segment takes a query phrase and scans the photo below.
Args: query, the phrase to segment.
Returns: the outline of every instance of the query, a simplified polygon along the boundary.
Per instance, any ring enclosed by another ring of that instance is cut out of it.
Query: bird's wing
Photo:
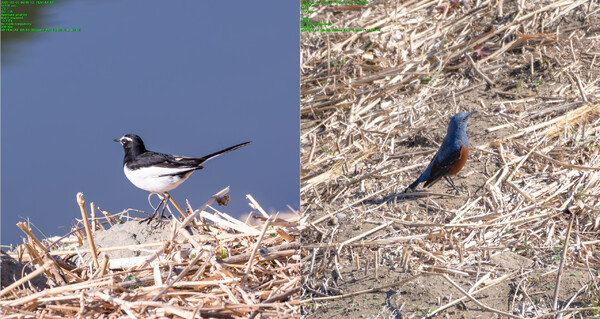
[[[426,181],[423,187],[429,187],[435,183],[441,178],[446,175],[451,167],[457,162],[461,155],[460,148],[456,151],[450,151],[444,154],[446,156],[441,156],[440,154],[436,154],[435,158],[432,161],[429,178]]]
[[[203,168],[201,167],[203,166],[199,166],[208,160],[205,158],[197,158],[182,156],[176,155],[172,155],[169,159],[170,164],[176,166],[184,166],[195,167],[199,169]]]
[[[130,169],[135,169],[146,166],[154,166],[160,168],[164,168],[173,169],[174,174],[179,174],[182,172],[186,172],[203,168],[201,165],[210,159],[227,152],[235,150],[249,144],[251,142],[246,142],[219,151],[199,158],[190,157],[175,155],[171,155],[149,151],[139,155],[136,159],[137,165],[129,165]]]
[[[200,169],[202,168],[199,163],[192,158],[183,157],[148,151],[144,153],[139,155],[136,159],[136,165],[129,165],[129,169],[136,169],[141,167],[152,166],[159,168],[169,169],[176,173],[187,172],[185,171]]]

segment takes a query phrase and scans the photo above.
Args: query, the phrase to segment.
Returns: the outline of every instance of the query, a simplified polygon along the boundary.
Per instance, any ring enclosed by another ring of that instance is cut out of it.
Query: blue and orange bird
[[[454,115],[449,123],[446,136],[443,141],[439,149],[425,170],[416,181],[409,185],[405,192],[411,191],[422,182],[425,181],[424,187],[428,187],[437,182],[440,178],[444,177],[452,186],[456,190],[458,190],[448,175],[454,175],[458,173],[466,163],[469,152],[469,141],[466,130],[468,119],[475,111],[470,112],[460,112]]]

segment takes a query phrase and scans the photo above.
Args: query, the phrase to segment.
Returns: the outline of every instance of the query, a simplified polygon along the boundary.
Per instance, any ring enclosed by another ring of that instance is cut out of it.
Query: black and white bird
[[[188,178],[195,171],[203,168],[202,164],[211,159],[217,156],[240,148],[249,144],[250,142],[242,143],[213,153],[202,157],[196,158],[159,153],[147,150],[142,140],[138,135],[132,134],[127,134],[120,138],[113,140],[122,144],[124,151],[124,156],[123,167],[126,177],[138,188],[157,194],[162,199],[149,219],[153,219],[163,202],[164,204],[161,214],[161,219],[170,196],[168,192],[176,188]]]

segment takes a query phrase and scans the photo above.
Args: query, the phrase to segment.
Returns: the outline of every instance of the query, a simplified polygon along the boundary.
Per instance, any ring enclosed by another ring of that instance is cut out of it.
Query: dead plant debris
[[[227,197],[227,187],[198,209],[192,209],[188,202],[186,214],[173,202],[182,215],[167,222],[155,220],[140,223],[139,219],[128,218],[128,211],[116,216],[103,211],[92,203],[90,218],[81,192],[77,197],[83,217],[68,236],[39,241],[22,222],[18,225],[29,238],[11,254],[14,259],[37,266],[36,270],[0,290],[0,315],[4,318],[84,318],[252,318],[256,317],[287,318],[299,316],[299,252],[300,246],[299,217],[297,213],[287,216],[267,216],[266,220],[253,225],[238,220],[209,206]],[[30,285],[28,281],[39,276],[45,277],[47,285]],[[253,198],[251,204],[256,208],[265,212]],[[97,211],[102,211],[104,216],[96,217]]]
[[[351,318],[428,317],[441,313],[448,319],[488,315],[519,318],[573,316],[588,317],[600,314],[600,99],[600,3],[592,1],[571,0],[551,1],[434,1],[371,1],[359,11],[316,10],[310,18],[332,23],[331,28],[380,28],[381,32],[302,32],[301,38],[301,162],[303,314],[308,318],[347,317]],[[468,162],[455,181],[461,192],[457,193],[444,181],[412,195],[400,193],[423,171],[444,136],[448,119],[458,111],[479,110],[467,127],[472,149]]]

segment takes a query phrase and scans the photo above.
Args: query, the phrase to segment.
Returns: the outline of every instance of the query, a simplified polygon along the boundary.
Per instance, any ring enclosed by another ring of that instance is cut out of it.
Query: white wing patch
[[[176,155],[172,155],[173,159],[174,159],[178,162],[194,160],[195,158],[183,156]]]

